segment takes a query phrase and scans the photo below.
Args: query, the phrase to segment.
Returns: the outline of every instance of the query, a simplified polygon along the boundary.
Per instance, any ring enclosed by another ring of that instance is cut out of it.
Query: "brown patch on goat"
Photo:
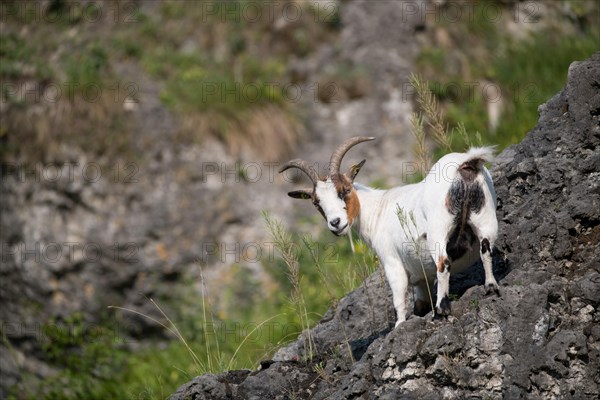
[[[360,211],[360,205],[359,201],[358,196],[353,186],[351,179],[344,174],[339,174],[331,177],[331,179],[335,185],[338,195],[343,195],[343,199],[346,204],[346,209],[348,221],[349,224],[352,224],[354,220],[358,215]]]
[[[357,193],[353,188],[347,197],[345,201],[346,203],[346,207],[348,219],[348,224],[352,224],[354,220],[358,215],[360,211],[360,205]]]
[[[448,264],[447,263],[448,260],[447,257],[443,256],[440,255],[438,260],[437,267],[437,271],[441,273],[445,272],[445,270]]]

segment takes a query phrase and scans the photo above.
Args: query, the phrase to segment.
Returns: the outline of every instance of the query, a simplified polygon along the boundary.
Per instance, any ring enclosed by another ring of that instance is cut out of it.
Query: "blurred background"
[[[303,176],[277,173],[280,164],[299,156],[324,168],[335,145],[355,135],[377,136],[377,141],[355,147],[346,157],[346,164],[368,159],[356,181],[384,188],[418,180],[422,167],[417,161],[409,117],[419,108],[408,76],[418,72],[440,104],[450,129],[463,125],[473,141],[505,147],[520,141],[537,122],[537,108],[563,87],[570,62],[584,59],[600,49],[600,8],[596,1],[323,0],[97,1],[42,0],[0,2],[0,158],[1,163],[0,398],[104,399],[109,398],[163,399],[196,374],[236,368],[254,368],[284,343],[294,339],[307,324],[317,322],[332,304],[377,268],[377,261],[360,242],[353,255],[347,239],[331,236],[310,203],[291,200],[285,193],[308,183]],[[274,221],[291,236],[300,270],[299,286],[306,306],[305,319],[298,315],[294,285],[265,222]],[[457,151],[465,150],[466,138],[456,134],[451,145]],[[432,139],[427,145],[434,156],[441,154]]]

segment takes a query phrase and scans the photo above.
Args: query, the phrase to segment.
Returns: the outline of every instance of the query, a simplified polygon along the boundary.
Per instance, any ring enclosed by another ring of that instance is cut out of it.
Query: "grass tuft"
[[[301,279],[299,259],[299,255],[295,243],[291,240],[291,236],[279,221],[275,220],[267,213],[263,213],[263,217],[268,230],[274,242],[274,246],[278,249],[287,267],[287,276],[292,286],[292,290],[290,298],[290,302],[301,322],[302,330],[307,335],[302,335],[305,342],[304,344],[306,361],[310,361],[315,354],[315,346],[311,331],[311,323],[308,314],[306,302],[301,287]]]

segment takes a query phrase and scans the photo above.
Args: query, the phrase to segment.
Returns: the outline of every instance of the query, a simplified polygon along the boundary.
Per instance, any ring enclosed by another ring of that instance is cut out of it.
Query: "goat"
[[[374,250],[383,266],[392,291],[397,325],[406,320],[408,284],[415,286],[415,314],[425,315],[431,304],[428,295],[431,283],[437,277],[437,296],[434,317],[450,315],[449,286],[450,271],[461,272],[482,258],[485,274],[486,292],[494,291],[499,295],[499,288],[492,271],[492,248],[497,237],[496,196],[491,176],[483,164],[493,159],[493,147],[472,148],[466,153],[452,153],[440,158],[421,182],[385,190],[373,189],[353,182],[366,160],[354,165],[345,173],[340,173],[341,161],[350,148],[360,143],[376,139],[372,137],[355,137],[345,141],[331,155],[328,174],[324,179],[319,178],[317,171],[304,160],[294,159],[282,166],[280,173],[290,168],[296,168],[304,172],[312,181],[314,187],[288,192],[291,198],[310,199],[325,219],[329,230],[337,236],[347,234],[355,221],[359,220],[359,232],[364,241]],[[413,230],[403,228],[398,216],[398,210],[409,214],[415,226]]]

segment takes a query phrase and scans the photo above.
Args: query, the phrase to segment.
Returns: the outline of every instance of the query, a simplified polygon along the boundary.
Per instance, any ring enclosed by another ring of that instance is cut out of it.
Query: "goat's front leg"
[[[496,293],[497,295],[501,295],[500,294],[499,286],[493,274],[493,267],[492,252],[493,244],[488,238],[480,239],[480,255],[483,265],[485,273],[485,289],[488,294],[492,292]]]
[[[438,254],[436,266],[437,266],[437,296],[435,312],[435,316],[447,316],[450,314],[451,310],[449,295],[449,288],[450,268],[451,266],[450,261],[444,251],[442,254]]]
[[[390,257],[386,259],[381,259],[386,275],[389,284],[392,291],[394,307],[396,311],[396,322],[395,327],[406,320],[407,310],[408,280],[408,275],[401,260],[394,257]]]

